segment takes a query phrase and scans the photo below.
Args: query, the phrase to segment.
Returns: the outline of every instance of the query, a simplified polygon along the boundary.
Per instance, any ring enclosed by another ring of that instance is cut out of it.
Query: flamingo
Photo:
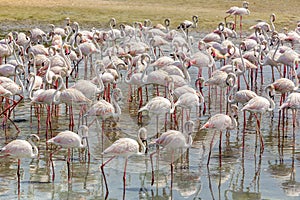
[[[33,143],[32,138],[35,138],[38,142],[40,139],[37,135],[33,134],[32,134],[28,137],[28,141],[20,139],[17,139],[12,141],[0,149],[0,153],[3,154],[5,155],[3,156],[10,156],[10,157],[18,159],[18,167],[17,171],[18,181],[18,187],[19,189],[20,181],[20,169],[21,159],[26,158],[37,158],[38,154],[38,150],[37,146]]]
[[[52,163],[53,178],[53,182],[55,177],[54,167],[52,159],[52,155],[56,152],[60,150],[62,148],[67,148],[68,150],[67,167],[68,165],[68,182],[71,183],[70,160],[70,150],[74,148],[88,148],[88,127],[84,125],[81,125],[78,130],[78,131],[82,131],[82,137],[81,137],[76,133],[68,130],[60,132],[54,137],[48,140],[47,139],[47,144],[54,144],[61,147],[58,148],[60,149],[54,150],[56,151],[50,153],[50,159]],[[82,142],[85,141],[85,143]]]
[[[184,127],[184,132],[176,131],[178,130],[169,130],[163,133],[162,134],[159,138],[155,139],[152,143],[163,147],[163,149],[168,149],[172,151],[171,160],[171,189],[172,187],[173,180],[174,160],[174,151],[178,149],[186,148],[190,148],[192,145],[193,140],[191,135],[193,132],[194,126],[194,122],[189,120],[189,121],[185,122]],[[150,156],[152,171],[152,178],[151,185],[153,185],[154,181],[154,177],[153,158],[154,154],[158,153],[158,151],[156,151],[152,153],[151,152]]]
[[[13,50],[12,45],[13,37],[12,33],[10,33],[6,35],[5,39],[0,41],[0,63],[1,65],[3,61],[3,57],[5,60],[5,64],[6,62],[6,58],[10,56],[12,54]]]
[[[51,134],[52,136],[51,110],[51,105],[54,103],[53,100],[54,95],[60,95],[60,93],[58,93],[57,94],[56,89],[46,89],[48,90],[40,89],[33,93],[33,87],[31,87],[29,94],[29,97],[31,101],[31,104],[45,105],[47,106],[47,110],[46,127],[46,138],[48,138],[48,125],[50,128]],[[38,114],[38,130],[39,132],[40,117]],[[34,84],[31,85],[33,86]]]
[[[19,68],[16,68],[15,72],[17,80],[20,84],[20,85],[16,83],[10,79],[6,77],[0,76],[0,85],[5,89],[9,91],[10,91],[13,96],[17,95],[19,96],[19,100],[16,102],[14,99],[12,105],[7,105],[7,106],[0,114],[0,116],[5,113],[5,117],[3,121],[3,125],[5,125],[6,121],[6,119],[9,119],[11,122],[10,117],[10,116],[15,107],[23,100],[24,92],[25,91],[23,83],[20,78],[19,76],[20,72],[17,69]],[[7,97],[7,104],[9,104],[9,100]],[[15,126],[18,131],[19,131],[18,127],[16,126]],[[13,124],[15,125],[14,122]]]
[[[135,66],[135,68],[139,71],[141,70],[142,72],[138,72],[132,73],[136,70],[131,69],[133,68],[131,61],[132,62],[132,57],[130,57],[131,59],[129,59],[129,67],[127,72],[125,76],[125,83],[130,85],[131,86],[136,86],[138,89],[138,93],[140,100],[140,108],[142,105],[142,100],[143,102],[142,96],[143,98],[142,91],[142,87],[146,81],[145,81],[147,78],[147,74],[146,76],[145,73],[143,78],[145,79],[144,81],[142,80],[143,72],[145,70],[145,68],[143,69],[140,69],[140,68],[143,68],[144,64],[138,66]],[[142,59],[141,62],[143,63],[143,62],[146,56],[147,57],[149,58],[149,55],[142,55],[141,58]],[[132,92],[131,88],[130,91],[129,97],[131,98]],[[131,76],[128,75],[131,74]],[[131,100],[132,99],[128,100],[131,101]]]
[[[177,29],[181,29],[181,30],[185,31],[186,37],[188,41],[189,37],[189,36],[188,32],[189,28],[196,28],[198,23],[198,17],[199,16],[196,15],[192,16],[192,21],[186,20],[185,20],[181,23],[180,24],[177,28]]]
[[[224,114],[220,113],[213,115],[200,129],[200,130],[207,129],[211,129],[215,130],[212,138],[210,144],[210,148],[208,158],[207,165],[209,165],[210,161],[211,154],[213,143],[214,138],[217,130],[218,131],[220,132],[219,149],[220,165],[221,167],[221,151],[222,135],[222,131],[227,130],[233,130],[237,128],[237,122],[234,118],[237,113],[237,106],[233,105],[231,105],[231,107],[229,115]]]
[[[66,88],[66,87],[61,76],[59,75],[57,75],[58,83],[59,86],[53,96],[53,103],[56,104],[64,103],[69,106],[70,112],[69,114],[70,116],[69,130],[73,130],[74,124],[74,118],[72,105],[77,105],[81,106],[80,114],[79,119],[83,116],[83,113],[84,107],[92,103],[93,102],[89,99],[81,92],[75,88]]]
[[[158,29],[165,31],[167,34],[169,32],[169,28],[171,21],[169,18],[166,18],[164,21],[164,25],[160,24],[156,24],[156,25],[152,27]]]
[[[248,10],[249,2],[245,1],[243,3],[243,7],[239,7],[235,6],[231,7],[230,9],[225,12],[229,14],[223,19],[225,19],[225,23],[226,25],[226,20],[229,16],[234,15],[235,17],[235,25],[236,23],[236,16],[240,16],[240,39],[242,36],[242,16],[245,15],[250,15],[250,11]]]
[[[291,92],[293,93],[290,93],[284,103],[280,105],[280,110],[287,109],[291,109],[292,111],[293,127],[296,127],[296,122],[297,118],[296,118],[298,110],[300,109],[300,93],[296,92]]]
[[[88,80],[83,80],[81,79],[76,82],[72,87],[78,90],[84,94],[88,99],[93,100],[94,100],[97,95],[101,94],[104,90],[104,85],[102,79],[102,73],[96,73],[97,78],[99,85],[99,89],[95,84]]]
[[[202,104],[204,103],[204,98],[201,93],[195,93],[197,94],[191,93],[186,93],[182,95],[181,95],[175,103],[174,106],[177,107],[177,106],[187,110],[186,112],[187,116],[187,121],[190,120],[190,114],[192,107],[198,107]],[[183,120],[183,115],[182,118]],[[183,114],[183,111],[182,112]]]
[[[107,182],[104,171],[104,166],[117,156],[121,156],[125,157],[124,173],[123,178],[123,199],[125,199],[126,174],[126,169],[127,165],[128,157],[132,155],[144,155],[146,151],[146,147],[144,143],[147,139],[147,129],[143,127],[141,128],[140,128],[137,134],[137,140],[131,139],[133,138],[121,138],[117,140],[111,145],[102,152],[102,155],[112,155],[112,157],[106,161],[100,166],[103,176],[105,184],[106,190],[106,195],[105,199],[107,199],[109,192],[107,184]],[[140,152],[140,148],[141,146],[141,150]]]
[[[156,117],[156,132],[158,136],[158,129],[159,115],[166,114],[170,114],[174,113],[175,108],[173,98],[173,92],[174,84],[172,80],[173,79],[171,79],[168,84],[168,91],[170,100],[164,97],[159,96],[153,97],[155,98],[150,99],[146,105],[139,109],[138,113],[140,113],[144,111],[148,111],[151,115],[155,115]]]
[[[261,96],[257,96],[252,98],[241,110],[242,111],[246,110],[252,113],[254,113],[255,116],[257,121],[257,130],[255,130],[259,133],[261,144],[261,152],[263,152],[264,148],[264,144],[262,135],[260,129],[260,124],[262,116],[265,112],[270,112],[274,110],[275,106],[275,104],[273,100],[267,95],[269,90],[271,90],[271,93],[274,89],[274,87],[272,85],[268,85],[270,86],[265,87],[264,93],[265,91],[265,97]],[[258,112],[260,114],[260,118],[259,120],[257,116]]]
[[[102,120],[102,145],[103,147],[104,135],[104,125],[105,120],[112,117],[114,120],[118,120],[118,119],[121,114],[121,109],[118,103],[122,98],[122,92],[119,88],[115,88],[112,93],[112,102],[110,103],[107,101],[103,99],[98,101],[92,105],[90,109],[86,112],[85,117],[89,116],[93,116],[96,117],[90,124],[89,126],[91,126],[94,121],[99,119]]]
[[[223,94],[223,89],[233,84],[235,84],[236,79],[236,75],[235,74],[230,72],[230,73],[227,74],[226,72],[218,70],[215,70],[213,73],[212,77],[211,77],[204,82],[204,85],[208,86],[212,86],[212,85],[220,87],[220,111],[222,111]]]

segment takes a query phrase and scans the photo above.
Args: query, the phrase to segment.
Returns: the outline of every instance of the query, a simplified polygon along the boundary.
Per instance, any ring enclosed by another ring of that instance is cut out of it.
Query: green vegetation
[[[0,16],[0,21],[2,25],[1,32],[9,31],[11,29],[25,29],[29,27],[36,26],[43,27],[50,23],[58,25],[62,25],[64,18],[69,17],[73,21],[77,21],[84,28],[89,28],[93,27],[100,28],[104,28],[108,26],[108,22],[111,17],[115,17],[118,23],[123,22],[131,24],[135,21],[142,21],[145,19],[151,19],[153,24],[162,23],[165,18],[171,18],[171,28],[175,27],[181,22],[186,19],[191,20],[192,15],[198,15],[200,20],[197,31],[210,31],[214,29],[219,22],[223,21],[226,15],[225,11],[232,6],[242,6],[242,1],[232,0],[167,0],[163,1],[149,0],[138,1],[136,0],[51,0],[41,0],[37,1],[27,0],[0,0],[1,11]],[[265,1],[257,0],[250,1],[249,9],[251,14],[243,18],[245,30],[255,23],[259,20],[269,21],[269,17],[271,13],[275,13],[277,18],[275,23],[277,30],[281,31],[283,27],[294,29],[298,20],[300,20],[299,10],[300,4],[300,0],[263,0]]]

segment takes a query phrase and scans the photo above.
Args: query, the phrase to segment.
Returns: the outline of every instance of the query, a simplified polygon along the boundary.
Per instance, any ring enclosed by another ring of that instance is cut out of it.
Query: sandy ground
[[[128,0],[109,0],[105,1],[101,0],[51,0],[0,0],[1,11],[0,18],[2,32],[6,32],[12,30],[21,30],[36,26],[45,27],[50,23],[61,25],[64,18],[69,17],[74,21],[79,22],[82,27],[90,28],[95,27],[99,28],[108,26],[108,22],[111,17],[115,17],[119,23],[127,23],[131,24],[135,21],[142,21],[145,19],[151,19],[153,24],[162,23],[165,18],[171,18],[171,26],[175,27],[182,21],[186,19],[191,20],[192,15],[199,15],[199,26],[197,30],[212,31],[220,21],[223,21],[227,10],[232,6],[237,6],[241,7],[243,1],[231,0],[178,0],[174,1],[168,0],[163,1],[149,0],[140,1]],[[275,13],[277,17],[275,24],[278,31],[285,27],[294,29],[298,20],[300,20],[299,10],[300,4],[300,0],[263,0],[254,0],[249,2],[250,15],[243,18],[244,25],[246,31],[252,25],[262,20],[268,22],[271,13]]]

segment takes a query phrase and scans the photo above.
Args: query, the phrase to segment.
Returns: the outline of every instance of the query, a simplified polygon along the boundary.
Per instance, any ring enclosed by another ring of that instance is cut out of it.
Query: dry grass
[[[171,18],[171,28],[176,27],[180,22],[186,19],[191,19],[191,15],[198,15],[200,22],[197,31],[208,31],[213,30],[220,21],[223,21],[226,15],[225,11],[232,6],[241,6],[242,1],[232,0],[167,0],[163,1],[149,0],[105,0],[46,0],[0,0],[1,11],[0,18],[2,33],[8,31],[17,29],[21,30],[36,26],[45,27],[50,23],[58,25],[62,25],[64,18],[69,17],[73,21],[77,21],[84,28],[89,28],[94,27],[99,28],[103,28],[107,27],[110,17],[115,17],[119,23],[124,22],[130,24],[135,21],[142,21],[145,19],[151,19],[153,24],[162,23],[165,18]],[[275,24],[278,30],[282,30],[283,26],[293,30],[296,25],[296,21],[300,20],[299,12],[300,0],[249,0],[250,4],[249,9],[251,12],[250,16],[244,16],[245,29],[254,24],[259,20],[268,21],[271,13],[275,13],[277,17]]]

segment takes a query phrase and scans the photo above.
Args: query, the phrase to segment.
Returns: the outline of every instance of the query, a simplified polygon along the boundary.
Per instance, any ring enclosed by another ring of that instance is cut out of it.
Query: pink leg
[[[208,158],[207,165],[209,165],[211,154],[213,142],[215,135],[215,131],[212,138],[212,139],[210,143],[210,148]]]
[[[107,184],[107,182],[104,171],[104,166],[108,163],[114,158],[116,157],[114,156],[112,157],[100,166],[102,173],[105,184],[106,190],[106,194],[105,199],[107,199],[109,192]]]

